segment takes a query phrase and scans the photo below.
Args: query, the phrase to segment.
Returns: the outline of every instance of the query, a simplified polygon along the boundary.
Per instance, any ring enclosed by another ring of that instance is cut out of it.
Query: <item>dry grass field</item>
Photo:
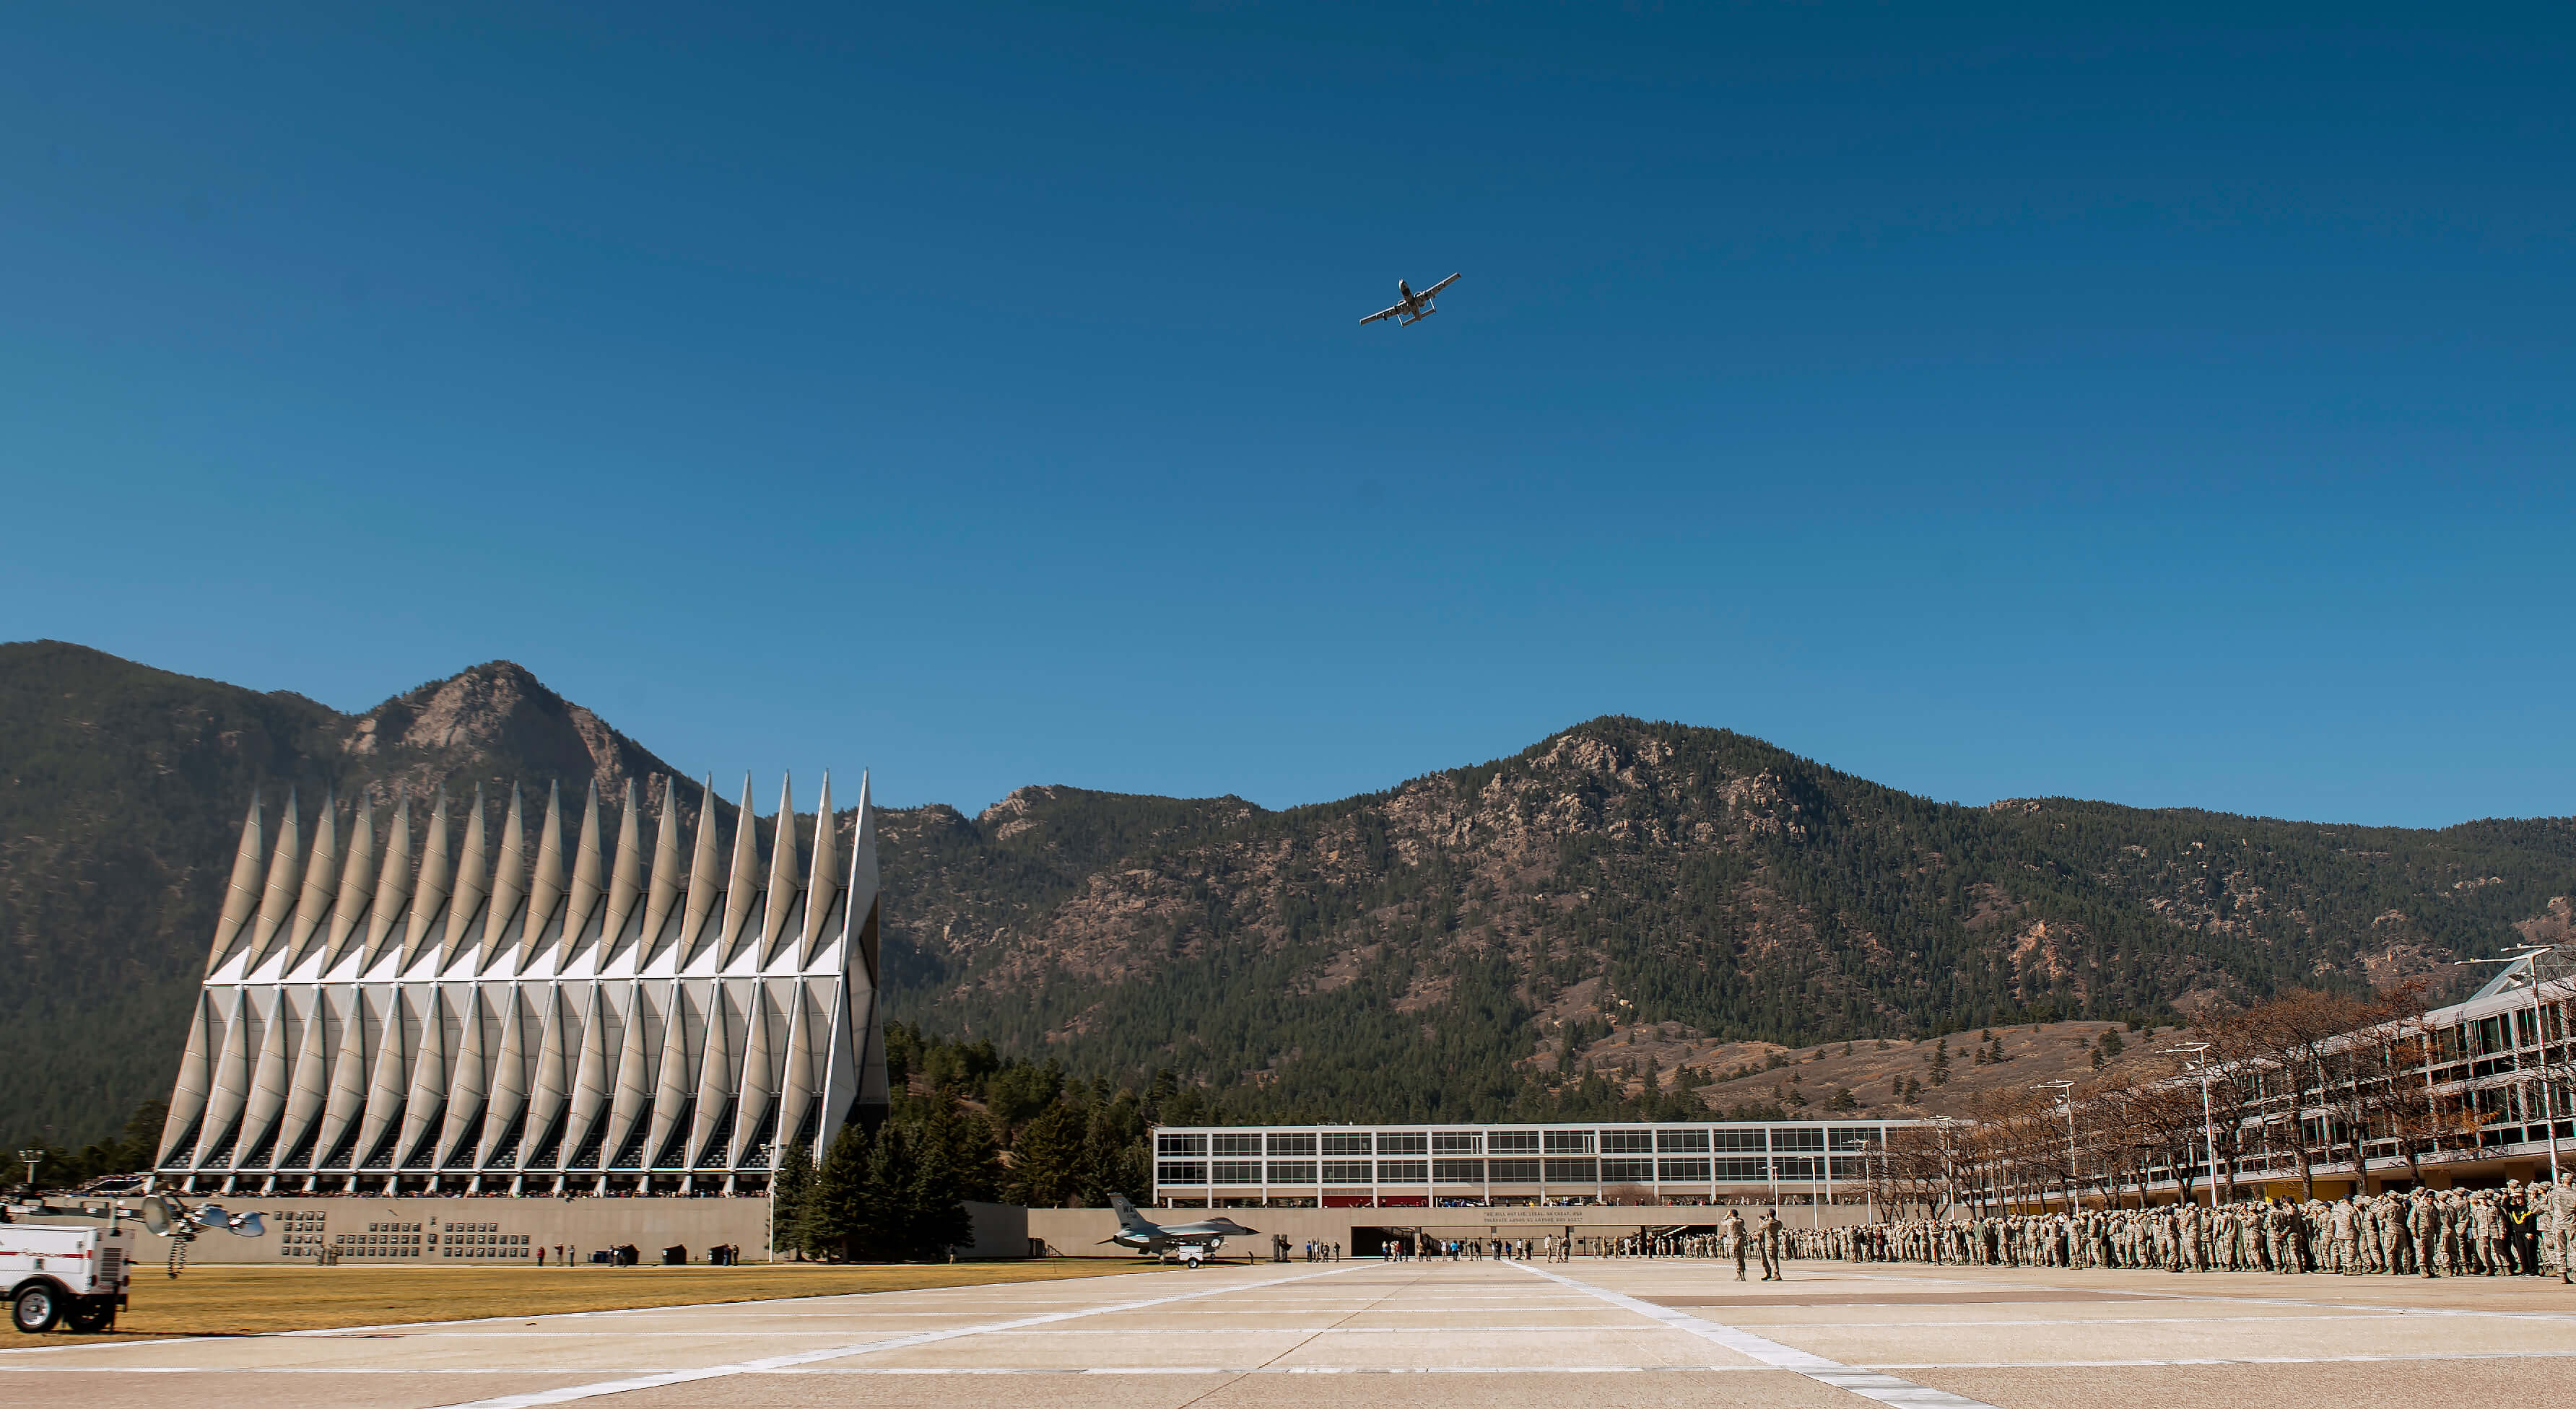
[[[1052,1259],[936,1265],[566,1268],[386,1267],[192,1267],[174,1282],[155,1268],[137,1268],[127,1309],[111,1335],[17,1335],[0,1328],[0,1352],[24,1347],[441,1321],[1039,1281],[1121,1274],[1154,1266],[1140,1259]]]

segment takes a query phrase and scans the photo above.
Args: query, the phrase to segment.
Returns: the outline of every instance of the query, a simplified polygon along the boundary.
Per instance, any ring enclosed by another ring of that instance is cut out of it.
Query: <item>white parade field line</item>
[[[1529,1273],[1580,1290],[1675,1329],[1712,1342],[1774,1368],[1791,1371],[1821,1383],[1883,1403],[1925,1409],[1995,1409],[1984,1402],[1851,1366],[1678,1310],[1607,1290],[1534,1265],[1520,1264]]]
[[[646,1389],[795,1367],[805,1364],[1098,1315],[1137,1310],[1215,1296],[1253,1291],[1352,1271],[1363,1264],[1349,1264],[1344,1267],[1244,1285],[1220,1286],[1171,1296],[1115,1303],[1083,1310],[1047,1313],[984,1325],[937,1330],[883,1340],[856,1343],[689,1370],[657,1372],[627,1378],[477,1400],[444,1409],[524,1409]]]

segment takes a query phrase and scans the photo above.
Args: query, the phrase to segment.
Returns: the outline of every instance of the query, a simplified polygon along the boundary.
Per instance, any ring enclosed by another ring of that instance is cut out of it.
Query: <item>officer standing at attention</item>
[[[1730,1209],[1722,1228],[1725,1244],[1732,1252],[1738,1281],[1747,1281],[1748,1230],[1739,1212]]]
[[[2554,1247],[2563,1285],[2576,1280],[2576,1269],[2570,1266],[2571,1253],[2576,1250],[2576,1206],[2576,1174],[2561,1174],[2548,1188],[2546,1207],[2549,1224],[2547,1235]]]
[[[2435,1278],[2440,1253],[2441,1213],[2429,1189],[2418,1185],[2413,1194],[2407,1216],[2407,1228],[2417,1244],[2417,1260],[2424,1278]]]
[[[1784,1228],[1773,1209],[1765,1209],[1762,1221],[1758,1229],[1761,1261],[1764,1268],[1764,1280],[1783,1280],[1780,1269]]]

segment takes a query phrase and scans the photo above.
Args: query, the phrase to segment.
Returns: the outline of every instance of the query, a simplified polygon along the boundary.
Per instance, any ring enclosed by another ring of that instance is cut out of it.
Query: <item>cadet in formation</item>
[[[1787,1233],[1788,1256],[1973,1265],[2081,1267],[2360,1275],[2455,1276],[2554,1275],[2569,1281],[2568,1238],[2576,1235],[2576,1174],[2551,1185],[2511,1182],[2501,1190],[2429,1190],[2299,1202],[2284,1198],[2209,1206],[2199,1204],[1936,1220],[1910,1220]]]

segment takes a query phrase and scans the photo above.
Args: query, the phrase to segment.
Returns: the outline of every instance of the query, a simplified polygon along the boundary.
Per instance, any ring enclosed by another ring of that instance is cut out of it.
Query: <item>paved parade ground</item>
[[[2546,1403],[2564,1400],[2576,1362],[2576,1290],[2536,1278],[2425,1279],[1793,1263],[1784,1283],[1736,1282],[1731,1265],[1700,1261],[1579,1260],[1570,1264],[1343,1262],[1159,1271],[1116,1277],[290,1333],[0,1349],[0,1404],[253,1406],[674,1405],[1272,1405],[1324,1389],[1283,1376],[1359,1376],[1329,1392],[1341,1403],[1510,1406],[1560,1404],[1838,1406],[1868,1398],[1901,1405],[2092,1409],[2111,1404],[2366,1408],[2456,1401]]]

